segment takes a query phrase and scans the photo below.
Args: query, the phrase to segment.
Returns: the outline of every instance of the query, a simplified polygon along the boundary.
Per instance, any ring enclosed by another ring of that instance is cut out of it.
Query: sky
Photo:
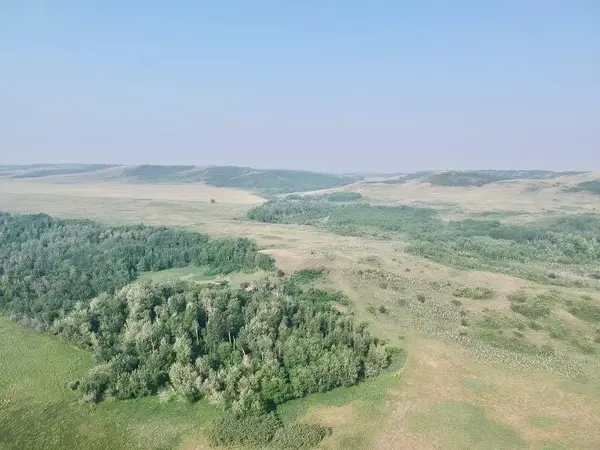
[[[397,172],[430,169],[511,169],[600,170],[600,2],[596,0],[428,0],[417,1],[289,0],[122,1],[117,0],[0,0],[0,164],[81,162],[85,163],[231,165],[343,172]]]

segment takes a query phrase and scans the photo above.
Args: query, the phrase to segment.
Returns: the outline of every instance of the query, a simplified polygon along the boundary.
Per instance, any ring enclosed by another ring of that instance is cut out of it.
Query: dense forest
[[[257,286],[236,288],[182,282],[171,284],[156,284],[146,282],[129,286],[115,294],[103,294],[87,305],[78,305],[72,313],[55,322],[52,331],[66,337],[78,345],[92,350],[99,364],[77,385],[89,401],[97,401],[106,396],[128,398],[154,394],[167,387],[182,397],[193,401],[202,397],[238,414],[263,411],[269,406],[313,392],[326,391],[338,386],[350,386],[362,379],[378,373],[389,364],[390,354],[382,344],[368,334],[364,325],[355,326],[351,317],[338,312],[327,293],[288,282],[271,283],[264,281]]]
[[[369,335],[364,324],[355,325],[352,316],[339,312],[334,306],[349,303],[343,294],[310,288],[310,280],[322,275],[319,270],[305,271],[288,278],[277,276],[275,282],[264,280],[253,285],[246,283],[236,288],[217,283],[178,282],[158,284],[148,281],[132,283],[142,271],[154,271],[193,264],[207,266],[216,273],[243,270],[274,269],[273,259],[258,252],[254,244],[246,239],[210,239],[202,234],[180,230],[142,226],[111,227],[90,221],[54,219],[46,215],[13,215],[2,213],[0,217],[0,311],[25,324],[54,333],[93,353],[97,364],[83,380],[71,380],[70,387],[80,390],[88,402],[96,402],[108,397],[129,398],[156,394],[166,390],[192,401],[205,398],[237,416],[265,412],[274,405],[315,392],[327,391],[338,386],[349,386],[378,373],[390,364],[391,353],[384,344]]]
[[[268,256],[260,253],[252,241],[245,239],[211,239],[203,234],[181,230],[144,226],[129,226],[111,227],[84,220],[57,220],[43,214],[31,215],[12,215],[0,212],[0,311],[17,316],[40,328],[47,328],[57,319],[69,313],[79,301],[86,302],[104,292],[111,293],[135,280],[140,272],[160,270],[190,265],[207,266],[215,273],[273,268],[273,260]]]

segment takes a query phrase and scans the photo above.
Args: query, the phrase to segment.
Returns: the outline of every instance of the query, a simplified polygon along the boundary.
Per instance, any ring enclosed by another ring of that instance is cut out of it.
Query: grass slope
[[[146,398],[129,401],[112,401],[93,406],[78,403],[79,394],[68,390],[63,380],[75,379],[83,375],[92,365],[91,355],[49,335],[39,334],[0,316],[0,419],[0,449],[69,449],[73,448],[98,449],[166,449],[176,447],[184,437],[195,436],[217,413],[215,409],[202,401],[192,405],[179,402],[162,403],[156,398]]]
[[[480,170],[478,171],[450,171],[438,173],[431,175],[424,180],[434,185],[441,186],[460,186],[464,187],[473,186],[481,186],[499,181],[523,179],[535,180],[546,179],[551,179],[566,175],[572,175],[580,172],[557,172],[537,170],[522,171],[514,170]]]
[[[430,410],[413,415],[412,420],[414,429],[437,440],[442,435],[445,449],[459,449],[463,448],[476,449],[518,449],[527,447],[524,441],[514,429],[497,423],[487,417],[484,409],[468,403],[456,402],[445,402],[433,406]]]
[[[573,187],[567,190],[567,192],[588,192],[593,194],[600,195],[600,180],[591,180],[580,183]]]
[[[18,179],[28,179],[41,178],[62,175],[82,174],[86,173],[95,172],[115,167],[115,165],[92,164],[90,165],[74,164],[72,165],[60,165],[43,168],[36,170],[29,170],[25,172],[14,175],[13,178]]]
[[[146,165],[123,169],[121,179],[140,182],[151,182],[192,183],[203,182],[212,186],[251,189],[270,194],[317,190],[343,186],[360,179],[355,176],[346,176],[305,171],[285,170],[262,170],[245,167],[229,166],[213,166],[205,168],[190,166],[150,166]]]

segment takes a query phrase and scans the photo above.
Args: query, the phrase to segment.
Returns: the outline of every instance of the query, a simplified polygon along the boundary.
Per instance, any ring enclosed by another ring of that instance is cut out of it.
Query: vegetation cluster
[[[146,282],[129,286],[114,295],[103,294],[85,306],[80,304],[68,315],[54,322],[52,331],[93,352],[98,364],[85,379],[73,386],[81,390],[89,401],[96,402],[105,397],[128,398],[156,394],[162,389],[170,389],[183,398],[193,401],[203,397],[237,415],[264,412],[268,407],[314,392],[323,392],[339,386],[351,386],[363,379],[377,374],[389,365],[391,354],[383,343],[369,336],[365,325],[355,325],[352,317],[338,312],[327,295],[315,289],[304,289],[291,282],[272,284],[266,281],[255,289],[188,283],[157,284]]]
[[[318,226],[339,234],[354,235],[368,235],[390,239],[396,234],[403,234],[409,241],[406,251],[438,262],[463,268],[482,269],[506,273],[549,284],[564,285],[581,285],[587,281],[594,282],[594,274],[600,273],[600,215],[588,214],[554,217],[535,223],[519,225],[505,224],[496,220],[477,220],[469,219],[446,222],[440,219],[434,209],[409,206],[376,206],[362,203],[350,204],[333,204],[328,202],[309,200],[289,200],[285,199],[265,203],[250,210],[247,217],[251,220],[272,223],[291,223]]]
[[[190,265],[206,266],[214,273],[262,269],[269,270],[275,267],[272,258],[259,252],[255,244],[247,239],[211,239],[203,234],[182,230],[143,226],[127,226],[111,227],[85,220],[57,220],[43,214],[31,215],[12,215],[0,212],[0,311],[17,317],[40,329],[46,328],[73,310],[78,302],[87,302],[105,292],[112,293],[136,279],[141,272],[154,271]]]
[[[204,398],[237,419],[253,416],[259,422],[271,423],[265,413],[280,403],[315,392],[324,392],[339,386],[351,386],[366,378],[377,375],[390,364],[392,353],[383,343],[370,335],[365,324],[355,324],[352,316],[338,311],[336,303],[349,304],[344,294],[316,289],[310,284],[324,274],[318,269],[301,271],[297,276],[232,287],[225,284],[178,281],[160,284],[148,281],[132,283],[140,273],[195,264],[207,266],[215,273],[240,270],[273,269],[273,259],[260,253],[251,241],[244,239],[212,240],[200,233],[142,226],[110,227],[89,221],[57,220],[45,215],[12,215],[1,213],[0,218],[0,310],[23,323],[55,334],[92,353],[96,365],[82,378],[68,381],[71,388],[80,391],[86,401],[94,403],[109,397],[125,399],[170,392],[190,401]],[[299,447],[324,436],[322,429],[284,428],[278,426],[266,435],[270,442]],[[238,437],[224,437],[222,429],[216,440],[231,443],[239,441]],[[254,439],[251,432],[241,440]],[[227,427],[227,433],[235,433],[235,428]],[[306,440],[297,441],[305,433]]]

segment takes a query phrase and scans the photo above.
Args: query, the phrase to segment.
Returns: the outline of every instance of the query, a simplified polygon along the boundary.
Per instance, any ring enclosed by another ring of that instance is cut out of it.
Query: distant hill
[[[568,192],[588,192],[593,194],[600,195],[600,180],[591,180],[589,181],[582,182],[571,188],[567,189]]]
[[[459,186],[464,187],[473,186],[477,187],[496,182],[502,181],[523,179],[534,180],[554,179],[561,176],[578,174],[584,172],[557,172],[537,170],[474,170],[472,171],[449,171],[432,174],[420,180],[428,182],[433,185],[444,186]]]
[[[317,190],[345,186],[361,179],[357,176],[338,175],[306,171],[284,170],[265,170],[246,167],[228,166],[212,166],[203,168],[192,166],[150,166],[146,165],[123,169],[121,179],[142,182],[204,183],[218,187],[230,187],[256,190],[264,193],[273,194]]]
[[[40,178],[61,175],[78,174],[99,171],[117,166],[113,165],[106,165],[94,164],[90,165],[76,164],[64,164],[66,165],[48,166],[32,166],[28,169],[35,168],[35,170],[29,170],[24,166],[18,166],[18,170],[24,170],[24,172],[13,175],[13,178],[20,178],[24,179],[35,178]]]
[[[344,186],[363,179],[360,175],[340,175],[307,171],[259,169],[233,166],[210,166],[206,167],[186,165],[171,166],[151,165],[129,166],[69,164],[62,165],[26,166],[0,166],[0,177],[18,179],[47,179],[60,182],[113,181],[143,183],[203,183],[218,187],[229,187],[253,190],[266,194],[278,194],[326,189]]]

